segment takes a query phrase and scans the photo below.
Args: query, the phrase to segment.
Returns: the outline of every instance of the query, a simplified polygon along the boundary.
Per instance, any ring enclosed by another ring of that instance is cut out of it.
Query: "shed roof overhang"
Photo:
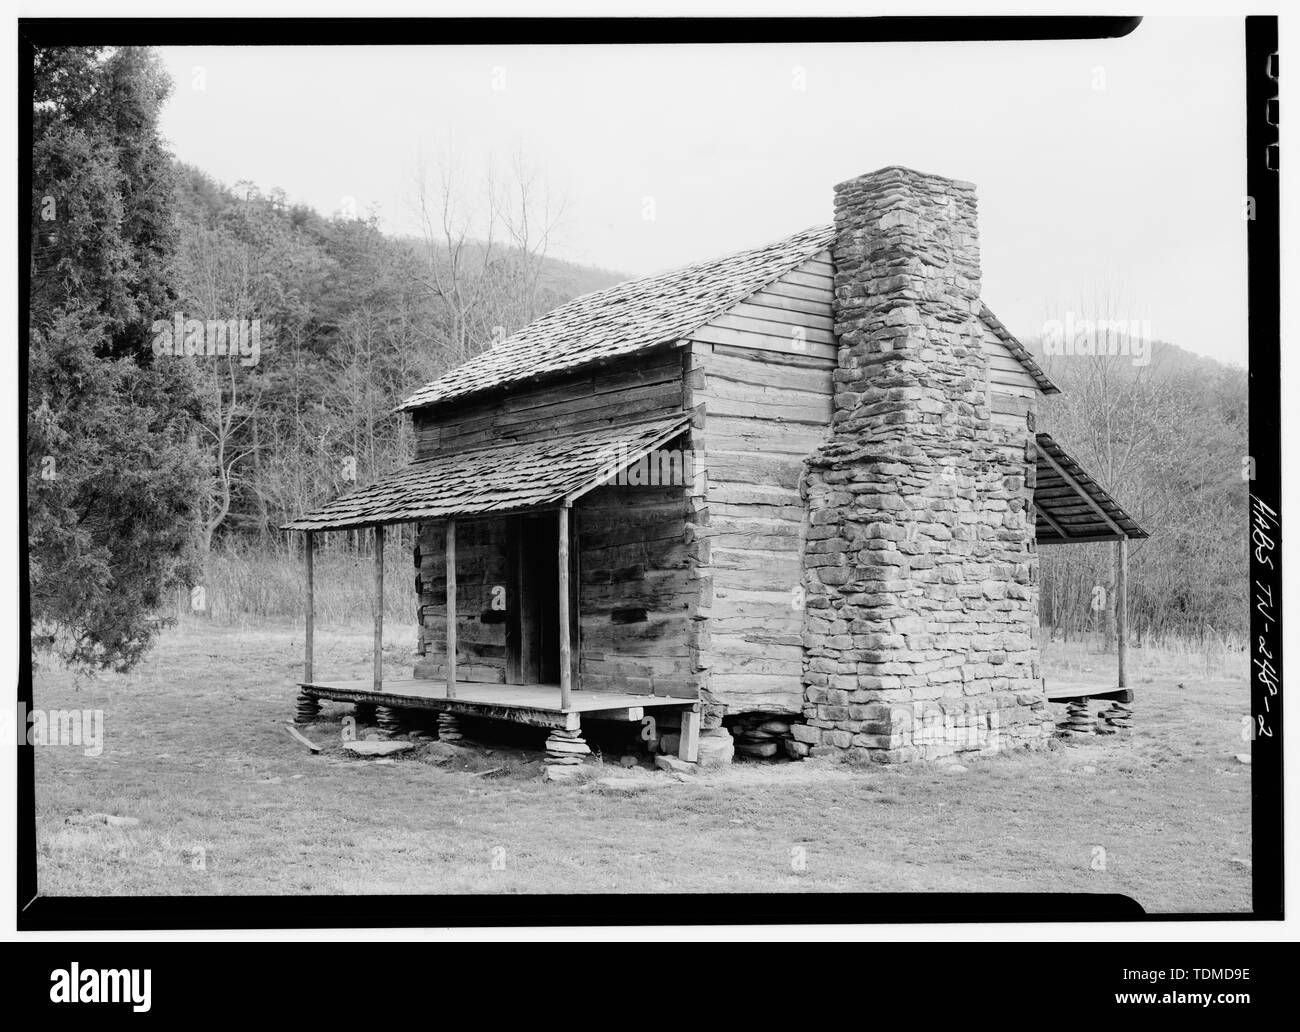
[[[692,413],[682,412],[669,417],[551,437],[537,441],[503,443],[441,455],[408,465],[371,484],[340,497],[310,513],[283,525],[282,530],[327,531],[397,523],[470,517],[551,509],[567,505],[678,436],[692,420]]]
[[[1130,517],[1112,496],[1099,484],[1048,433],[1037,433],[1035,439],[1037,451],[1034,498],[1038,544],[1077,543],[1093,541],[1146,538],[1150,535]]]

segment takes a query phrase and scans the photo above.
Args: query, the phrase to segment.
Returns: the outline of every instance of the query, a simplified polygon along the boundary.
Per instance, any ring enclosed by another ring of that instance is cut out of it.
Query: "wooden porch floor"
[[[648,708],[693,709],[698,700],[669,697],[579,690],[571,692],[571,705],[567,709],[561,708],[559,686],[545,684],[523,685],[456,681],[455,698],[447,698],[446,681],[423,679],[394,679],[382,681],[382,691],[376,692],[370,680],[354,680],[298,682],[304,694],[328,700],[414,709],[424,709],[497,719],[543,727],[578,729],[582,715],[592,718],[637,721],[643,718]]]
[[[1101,699],[1129,703],[1133,701],[1133,692],[1131,688],[1120,688],[1114,684],[1103,682],[1088,682],[1054,678],[1048,675],[1045,679],[1045,691],[1049,701],[1064,702],[1076,699]]]

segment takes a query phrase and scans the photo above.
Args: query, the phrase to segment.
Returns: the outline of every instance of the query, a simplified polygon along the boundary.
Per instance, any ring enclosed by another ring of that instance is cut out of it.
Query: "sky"
[[[1243,28],[1241,18],[1154,18],[1123,39],[1081,42],[656,46],[159,48],[176,85],[161,128],[176,156],[229,185],[245,179],[328,213],[348,208],[377,214],[386,232],[418,234],[419,169],[452,168],[466,210],[483,210],[481,185],[490,166],[501,172],[520,154],[563,213],[549,247],[552,255],[633,275],[648,274],[764,243],[831,219],[835,183],[895,163],[977,184],[985,301],[1019,337],[1036,338],[1047,318],[1093,314],[1104,304],[1112,317],[1149,321],[1152,337],[1225,362],[1246,365],[1245,166]]]

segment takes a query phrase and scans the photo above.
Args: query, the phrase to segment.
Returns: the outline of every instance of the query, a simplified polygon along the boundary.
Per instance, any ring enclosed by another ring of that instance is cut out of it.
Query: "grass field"
[[[345,707],[329,707],[308,734],[326,749],[315,757],[287,734],[300,666],[301,632],[288,628],[218,628],[196,623],[167,633],[148,661],[131,674],[80,682],[58,670],[37,674],[36,708],[102,710],[106,734],[98,757],[70,744],[36,749],[39,890],[46,895],[545,892],[1072,891],[1128,893],[1150,912],[1246,912],[1250,906],[1250,768],[1233,758],[1250,750],[1240,734],[1248,703],[1246,678],[1208,670],[1194,658],[1136,650],[1131,655],[1137,726],[1133,732],[1037,754],[1006,755],[968,763],[964,772],[924,765],[862,769],[821,763],[744,763],[682,782],[662,772],[606,766],[624,785],[542,783],[539,730],[521,745],[517,729],[459,751],[440,744],[389,764],[345,758],[338,733]],[[340,678],[368,676],[370,631],[333,628],[318,633],[317,671]],[[1058,659],[1073,678],[1113,676],[1113,657],[1090,655],[1075,645]],[[95,813],[134,818],[131,827],[86,822]],[[410,654],[393,647],[387,662],[409,672]],[[390,642],[413,642],[413,629],[393,627]]]

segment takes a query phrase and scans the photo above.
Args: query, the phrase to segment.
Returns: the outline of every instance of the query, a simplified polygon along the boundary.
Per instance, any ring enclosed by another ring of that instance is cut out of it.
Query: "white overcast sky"
[[[1087,298],[1109,296],[1121,317],[1150,320],[1153,336],[1223,361],[1246,365],[1246,311],[1243,22],[1236,19],[1149,19],[1124,39],[1070,43],[865,44],[601,47],[161,48],[177,87],[163,117],[163,131],[176,155],[229,185],[247,179],[329,214],[351,197],[361,213],[374,209],[389,232],[417,233],[414,204],[417,167],[453,157],[469,193],[482,169],[522,151],[568,205],[552,254],[630,274],[650,273],[769,241],[831,218],[832,187],[850,176],[895,163],[974,182],[979,189],[984,299],[1017,334],[1037,336],[1044,317],[1088,310]],[[646,197],[654,198],[655,220],[642,218]],[[795,89],[796,69],[804,69],[806,89]]]

